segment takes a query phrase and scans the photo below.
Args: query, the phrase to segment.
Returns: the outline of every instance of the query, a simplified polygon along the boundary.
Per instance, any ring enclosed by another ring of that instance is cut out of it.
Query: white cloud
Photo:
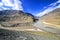
[[[2,6],[3,5],[0,1],[0,6]]]
[[[8,9],[11,10],[9,9],[16,10],[23,10],[22,6],[22,2],[19,0],[2,0],[2,2],[0,2],[0,10],[8,10]],[[14,3],[11,2],[14,1]],[[3,9],[1,9],[1,8],[2,8]]]
[[[13,5],[10,1],[10,0],[5,1],[7,0],[2,0],[2,3],[7,6],[13,6]]]
[[[60,1],[60,0],[58,0],[58,1],[47,6],[49,6],[49,7],[43,11],[37,14],[36,16],[40,16],[40,17],[48,13],[49,12],[50,12],[56,9],[56,8],[60,8],[60,4],[57,6],[55,5],[59,3],[60,3]],[[45,6],[45,8],[46,8],[46,7]]]

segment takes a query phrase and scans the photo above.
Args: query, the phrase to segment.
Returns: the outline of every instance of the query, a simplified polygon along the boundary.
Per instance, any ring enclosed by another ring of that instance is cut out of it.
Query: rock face
[[[24,13],[23,11],[15,10],[2,10],[4,11],[0,11],[0,23],[1,25],[6,27],[9,26],[14,26],[18,25],[22,23],[22,24],[25,23],[26,24],[27,23],[31,23],[35,21],[33,20],[35,20],[33,15],[32,14]]]

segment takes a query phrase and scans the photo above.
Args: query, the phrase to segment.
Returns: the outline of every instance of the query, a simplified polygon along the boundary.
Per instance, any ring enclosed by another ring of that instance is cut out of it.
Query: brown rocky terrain
[[[22,30],[25,29],[31,29],[36,28],[31,24],[35,24],[33,23],[37,21],[36,20],[35,17],[31,14],[23,12],[24,11],[14,10],[2,10],[4,11],[0,11],[1,15],[0,13],[0,28],[4,29],[13,30],[18,30],[18,32],[21,28]]]

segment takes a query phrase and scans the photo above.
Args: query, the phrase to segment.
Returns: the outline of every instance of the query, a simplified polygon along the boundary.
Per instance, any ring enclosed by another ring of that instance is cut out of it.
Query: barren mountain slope
[[[60,27],[60,8],[59,8],[57,9],[56,9],[53,11],[41,17],[41,18],[43,22],[43,23],[54,26],[59,27]]]
[[[24,11],[16,10],[2,10],[4,11],[0,11],[0,29],[5,29],[10,30],[21,31],[28,30],[32,30],[33,28],[33,30],[37,27],[33,26],[34,22],[36,22],[36,20],[35,16],[31,15],[33,14],[22,12]]]

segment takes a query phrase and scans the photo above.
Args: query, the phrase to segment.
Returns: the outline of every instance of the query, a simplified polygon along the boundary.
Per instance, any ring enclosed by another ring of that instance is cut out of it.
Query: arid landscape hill
[[[55,26],[60,28],[60,8],[58,8],[49,13],[44,15],[44,16],[41,17],[41,21],[42,20],[44,24]]]
[[[4,11],[0,11],[0,22],[1,26],[6,27],[7,27],[11,26],[9,27],[14,26],[12,27],[17,26],[20,25],[18,26],[25,25],[29,25],[36,21],[33,15],[28,13],[22,12],[24,11],[14,10],[2,10]]]

